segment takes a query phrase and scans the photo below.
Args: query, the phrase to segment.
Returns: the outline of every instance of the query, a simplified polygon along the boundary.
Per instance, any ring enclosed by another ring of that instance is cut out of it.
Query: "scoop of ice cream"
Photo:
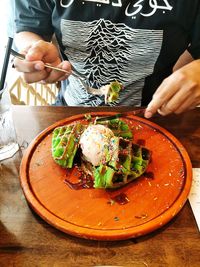
[[[93,165],[96,166],[100,165],[100,163],[105,163],[109,161],[112,156],[113,152],[111,139],[114,137],[112,130],[102,125],[91,125],[87,127],[87,128],[83,133],[80,138],[80,146],[82,150],[82,153],[85,159]]]

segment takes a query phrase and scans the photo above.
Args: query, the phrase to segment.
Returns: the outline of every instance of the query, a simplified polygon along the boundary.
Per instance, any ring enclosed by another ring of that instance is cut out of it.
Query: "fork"
[[[88,78],[84,75],[79,72],[75,67],[71,65],[72,72],[70,73],[69,71],[62,69],[58,67],[52,66],[51,64],[47,63],[45,63],[44,66],[48,68],[66,73],[70,75],[70,74],[77,78],[81,83],[85,89],[89,94],[98,95],[104,95],[105,97],[105,103],[107,103],[108,95],[109,91],[107,87],[105,86],[103,86],[98,89],[91,87],[90,87]],[[11,50],[11,54],[15,57],[21,60],[25,60],[25,55],[23,54],[21,54],[16,51],[12,49]]]

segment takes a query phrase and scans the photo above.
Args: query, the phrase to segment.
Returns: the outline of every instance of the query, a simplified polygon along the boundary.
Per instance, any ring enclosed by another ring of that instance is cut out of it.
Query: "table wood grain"
[[[63,233],[49,225],[38,216],[28,205],[22,191],[19,180],[19,168],[22,156],[27,146],[35,136],[47,127],[57,121],[72,115],[103,110],[121,112],[131,110],[129,107],[107,108],[53,107],[54,106],[41,107],[13,106],[13,113],[18,140],[21,150],[11,159],[0,162],[0,267],[19,266],[56,266],[82,266],[86,267],[99,266],[105,266],[144,267],[157,266],[162,267],[166,266],[179,267],[195,267],[200,266],[200,235],[190,206],[188,200],[178,215],[166,225],[160,229],[152,233],[142,237],[123,241],[95,241],[76,238]],[[193,167],[200,167],[200,107],[194,110],[180,115],[172,115],[165,117],[157,115],[151,120],[171,132],[185,147],[191,159]]]

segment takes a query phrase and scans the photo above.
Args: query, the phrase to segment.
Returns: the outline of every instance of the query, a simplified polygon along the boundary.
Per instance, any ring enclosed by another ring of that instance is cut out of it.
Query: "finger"
[[[157,93],[159,94],[154,95],[151,101],[147,107],[145,113],[145,117],[147,118],[151,118],[158,110],[158,109],[162,107],[162,105],[170,99],[176,90],[171,91],[170,93],[165,93],[170,90],[169,89],[167,85],[166,87],[161,87],[163,88],[163,92]]]
[[[192,110],[199,106],[199,103],[198,104],[194,104],[188,108],[188,110]],[[176,113],[179,114],[179,113]],[[178,111],[178,112],[180,112]]]
[[[159,109],[160,109],[163,104],[169,101],[169,99],[171,99],[173,95],[175,95],[177,91],[179,91],[181,86],[187,81],[184,74],[179,71],[176,71],[162,82],[161,84],[154,94],[152,100],[147,107],[145,116],[149,118]]]
[[[184,86],[178,91],[165,103],[158,109],[158,113],[164,116],[168,115],[171,113],[175,113],[177,109],[186,102],[187,98],[193,99],[192,98],[191,93],[188,89],[190,85],[189,86],[189,81],[186,85],[185,83]]]
[[[28,50],[27,51],[26,55],[26,59],[31,61],[38,60],[42,60],[43,58],[47,53],[47,43],[43,41],[38,41],[36,42],[30,46]]]
[[[199,103],[197,102],[193,103],[195,102],[190,98],[188,98],[180,104],[175,110],[171,110],[171,112],[166,112],[166,110],[169,111],[169,109],[163,106],[161,109],[158,109],[158,113],[161,115],[165,116],[171,113],[179,114],[188,110],[194,109],[194,108],[198,106]]]
[[[179,83],[177,83],[177,79],[175,79],[176,74],[175,76],[173,73],[173,76],[171,76],[163,81],[159,87],[154,94],[152,99],[148,106],[147,106],[145,114],[145,117],[148,118],[152,117],[157,111],[158,109],[162,107],[162,105],[168,101],[179,89]]]
[[[67,61],[63,61],[63,62],[56,66],[57,67],[58,67],[66,71],[67,71],[67,73],[60,71],[56,70],[52,70],[48,77],[45,80],[46,83],[55,83],[55,82],[63,80],[68,78],[68,77],[71,73],[71,66],[69,62]]]
[[[25,60],[21,60],[16,58],[13,63],[15,68],[17,71],[26,73],[31,72],[39,71],[44,70],[45,67],[43,62],[41,61],[33,61],[33,62]]]
[[[198,103],[193,101],[191,98],[188,98],[184,103],[183,102],[181,106],[180,104],[180,106],[175,112],[175,114],[179,114],[186,111],[193,109],[196,107],[197,107]]]
[[[63,81],[67,79],[68,77],[65,76],[67,75],[61,77],[61,79],[60,77],[58,81]]]
[[[167,102],[159,109],[159,113],[162,115],[167,115],[171,113],[177,113],[177,110],[182,111],[182,112],[189,109],[191,105],[196,105],[199,103],[200,99],[200,94],[199,87],[195,86],[197,85],[193,83],[194,82],[189,80],[183,84],[179,91]]]
[[[23,75],[23,79],[24,79],[26,83],[31,83],[38,82],[42,80],[44,80],[48,77],[49,73],[44,69],[45,70],[39,71],[28,73],[24,73]]]
[[[58,51],[54,45],[48,42],[47,42],[40,40],[32,45],[27,52],[26,57],[26,59],[31,61],[38,60],[42,60],[46,62],[52,63],[56,60],[54,59],[59,59],[59,56]],[[60,61],[56,63],[60,63]]]

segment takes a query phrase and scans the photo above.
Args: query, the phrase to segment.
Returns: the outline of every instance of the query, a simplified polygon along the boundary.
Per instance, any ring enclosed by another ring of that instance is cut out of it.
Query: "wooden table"
[[[19,143],[23,149],[15,155],[12,159],[6,160],[0,163],[0,267],[19,266],[25,266],[29,267],[38,266],[100,266],[102,265],[144,267],[157,266],[161,267],[168,266],[176,267],[180,266],[195,267],[200,266],[200,236],[190,205],[188,201],[179,214],[170,222],[160,229],[152,233],[142,237],[125,241],[107,242],[86,240],[73,237],[61,232],[49,225],[30,209],[24,197],[19,181],[19,168],[22,155],[28,143],[41,131],[53,123],[61,119],[73,115],[93,111],[100,111],[101,108],[52,107],[40,107],[14,106],[14,116]],[[200,107],[194,110],[178,116],[172,115],[166,117],[156,116],[151,120],[167,129],[180,140],[187,150],[192,161],[193,167],[200,167]],[[121,111],[130,110],[127,107],[122,107],[117,110]],[[112,107],[112,111],[116,110]]]

